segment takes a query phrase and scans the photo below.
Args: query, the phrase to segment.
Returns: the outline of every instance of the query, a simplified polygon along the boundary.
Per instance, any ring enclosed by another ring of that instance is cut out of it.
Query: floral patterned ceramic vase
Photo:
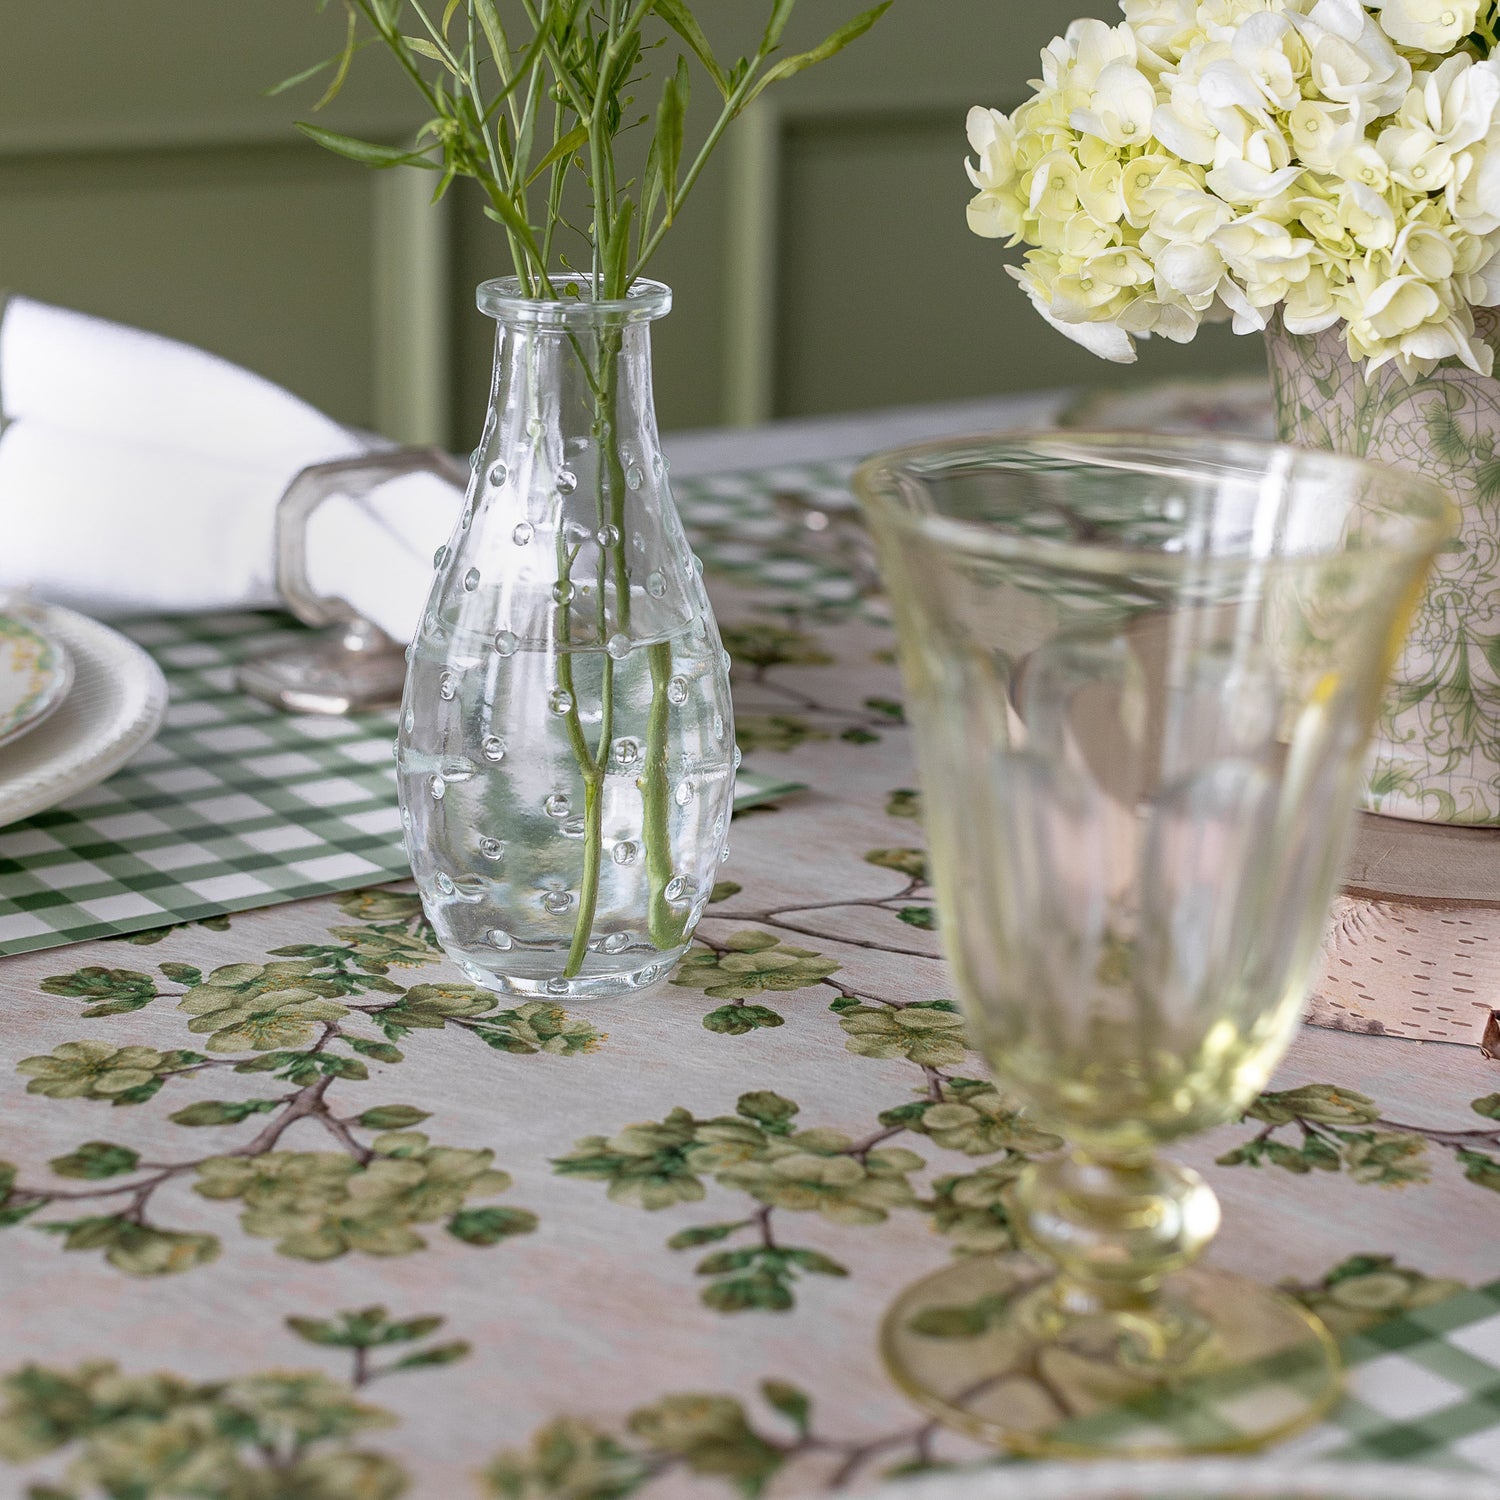
[[[1290,335],[1277,322],[1266,333],[1281,438],[1296,445],[1354,454],[1420,473],[1447,488],[1462,513],[1458,537],[1440,557],[1402,653],[1398,656],[1372,747],[1363,806],[1372,813],[1442,824],[1500,827],[1500,379],[1448,365],[1410,383],[1392,363],[1370,374],[1349,359],[1340,324],[1315,335]],[[1500,348],[1500,316],[1476,309],[1479,334],[1493,347]]]

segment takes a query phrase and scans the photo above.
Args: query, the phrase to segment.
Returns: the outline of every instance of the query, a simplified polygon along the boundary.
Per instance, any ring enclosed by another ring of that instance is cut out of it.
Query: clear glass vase
[[[670,289],[644,280],[619,302],[589,302],[586,283],[563,284],[561,301],[530,300],[515,278],[481,284],[477,305],[499,324],[490,405],[462,515],[437,561],[429,602],[411,650],[396,754],[407,849],[426,911],[445,950],[472,981],[506,994],[555,997],[612,995],[646,987],[666,976],[687,947],[726,851],[736,763],[727,656],[671,496],[655,420],[649,326],[671,308]]]

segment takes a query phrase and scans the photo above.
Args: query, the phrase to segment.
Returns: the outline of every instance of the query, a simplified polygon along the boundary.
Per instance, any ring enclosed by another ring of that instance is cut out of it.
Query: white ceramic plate
[[[60,705],[72,684],[73,670],[70,655],[57,637],[30,620],[8,613],[0,613],[0,745],[9,742],[38,725]]]
[[[1040,1463],[967,1470],[921,1477],[865,1493],[864,1500],[1498,1500],[1500,1483],[1495,1477],[1410,1467],[1402,1464],[1294,1464],[1284,1461],[1199,1459],[1167,1462],[1096,1461],[1088,1464]]]
[[[32,815],[104,780],[156,735],[164,717],[168,700],[167,686],[159,668],[141,648],[101,623],[59,607],[38,604],[22,606],[15,611],[41,632],[58,640],[73,660],[74,685],[46,721],[0,749],[0,827]]]

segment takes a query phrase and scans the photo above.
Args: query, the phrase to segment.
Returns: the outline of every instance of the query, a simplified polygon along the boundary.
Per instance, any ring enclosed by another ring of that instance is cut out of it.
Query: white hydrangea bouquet
[[[1042,317],[1107,360],[1133,361],[1136,339],[1152,335],[1187,343],[1205,322],[1230,321],[1238,333],[1265,331],[1281,437],[1418,470],[1445,485],[1461,504],[1459,543],[1442,558],[1394,674],[1370,764],[1366,808],[1423,821],[1500,827],[1500,380],[1494,370],[1500,323],[1500,0],[1122,0],[1122,24],[1080,19],[1045,50],[1033,94],[1010,115],[978,107],[968,118],[974,232],[1028,247],[1014,274]]]
[[[1454,359],[1487,376],[1495,355],[1476,333],[1473,309],[1500,305],[1500,72],[1496,0],[1122,0],[1122,24],[1080,19],[1045,50],[1034,94],[1010,115],[979,107],[969,113],[971,229],[1030,248],[1014,274],[1043,318],[1107,360],[1133,361],[1135,338],[1154,334],[1186,343],[1204,322],[1232,320],[1236,333],[1262,330],[1277,312],[1291,334],[1313,334],[1340,325],[1350,356],[1374,369],[1391,362],[1409,378]]]

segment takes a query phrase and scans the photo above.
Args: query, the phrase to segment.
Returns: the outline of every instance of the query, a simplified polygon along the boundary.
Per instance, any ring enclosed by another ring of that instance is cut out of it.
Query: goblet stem
[[[1023,1245],[1057,1267],[1059,1274],[1049,1285],[1047,1296],[1058,1318],[1089,1318],[1116,1313],[1146,1314],[1160,1308],[1160,1290],[1165,1277],[1196,1260],[1218,1229],[1221,1214],[1213,1192],[1195,1172],[1148,1156],[1134,1160],[1108,1160],[1077,1151],[1063,1158],[1034,1165],[1017,1184],[1014,1222]]]

